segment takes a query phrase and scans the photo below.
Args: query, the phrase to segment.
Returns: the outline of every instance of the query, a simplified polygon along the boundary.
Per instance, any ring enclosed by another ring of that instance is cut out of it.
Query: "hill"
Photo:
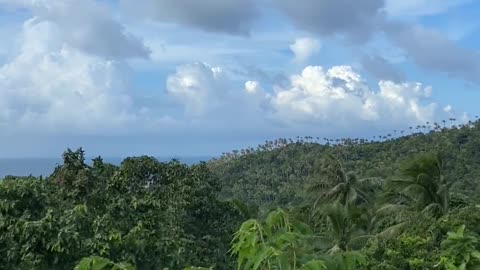
[[[464,125],[447,128],[441,128],[437,125],[426,133],[415,132],[405,136],[395,137],[390,134],[379,136],[380,140],[355,139],[324,139],[322,144],[310,137],[293,140],[281,139],[258,146],[257,149],[249,149],[237,151],[224,155],[218,159],[210,161],[209,166],[223,185],[222,195],[228,198],[236,198],[262,205],[290,205],[300,202],[304,196],[305,186],[321,176],[323,163],[327,157],[332,156],[339,158],[347,171],[354,172],[359,178],[378,177],[386,181],[397,175],[400,165],[405,161],[421,153],[440,152],[443,156],[446,166],[445,171],[446,177],[453,180],[452,192],[464,195],[475,201],[479,202],[480,164],[480,122],[476,121]]]

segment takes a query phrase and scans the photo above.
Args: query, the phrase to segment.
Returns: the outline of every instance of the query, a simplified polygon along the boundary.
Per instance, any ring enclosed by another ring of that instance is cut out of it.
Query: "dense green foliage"
[[[0,185],[0,262],[3,269],[72,269],[82,257],[97,255],[121,262],[128,262],[140,269],[178,269],[188,265],[215,265],[221,268],[228,268],[231,260],[226,254],[229,248],[230,237],[243,219],[231,203],[218,201],[216,194],[221,186],[208,170],[205,163],[189,167],[178,162],[161,163],[150,157],[128,158],[118,167],[103,163],[101,159],[95,159],[91,167],[85,164],[83,151],[67,151],[64,155],[64,165],[58,167],[52,175],[45,179],[25,178],[5,178]]]
[[[209,165],[223,184],[223,194],[227,197],[235,197],[244,201],[254,202],[258,205],[287,206],[301,202],[305,197],[304,191],[310,183],[324,177],[324,170],[325,160],[333,156],[342,161],[343,165],[349,172],[353,172],[358,179],[364,179],[373,177],[385,180],[397,175],[401,165],[406,161],[419,154],[439,151],[443,154],[444,164],[443,170],[446,179],[453,180],[451,189],[454,198],[468,198],[477,202],[480,200],[480,187],[478,183],[480,176],[480,167],[477,163],[480,159],[480,122],[447,129],[438,127],[426,133],[408,131],[412,134],[396,138],[385,136],[376,136],[377,140],[354,139],[331,140],[326,138],[326,144],[319,144],[312,137],[301,138],[296,141],[281,139],[259,146],[257,150],[251,149],[236,151],[211,162]]]
[[[417,127],[418,131],[405,136],[381,136],[379,140],[352,139],[344,140],[325,139],[326,144],[320,144],[312,137],[300,138],[296,141],[283,139],[267,143],[255,149],[237,151],[206,163],[188,166],[175,161],[163,163],[149,157],[126,158],[119,167],[104,163],[101,158],[94,159],[91,166],[87,165],[82,150],[64,152],[64,163],[46,178],[24,177],[5,177],[0,184],[0,269],[7,269],[249,269],[317,270],[379,269],[480,269],[480,195],[480,122],[447,129],[435,124],[431,132],[429,125]]]

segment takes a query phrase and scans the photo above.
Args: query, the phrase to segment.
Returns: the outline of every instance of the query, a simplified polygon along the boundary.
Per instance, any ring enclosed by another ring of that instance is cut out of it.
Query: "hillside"
[[[443,155],[446,166],[445,171],[446,177],[453,180],[452,192],[465,195],[474,201],[479,201],[480,165],[480,121],[469,124],[450,128],[435,128],[426,133],[417,132],[406,136],[395,138],[387,135],[380,141],[371,141],[359,139],[353,140],[330,140],[336,143],[321,144],[312,141],[311,137],[294,141],[283,139],[261,145],[255,150],[248,149],[225,155],[221,158],[210,162],[210,167],[223,185],[223,195],[228,198],[237,198],[242,200],[254,202],[259,205],[285,205],[301,201],[304,196],[305,185],[320,177],[323,160],[331,154],[342,161],[346,170],[354,172],[359,178],[372,177],[378,177],[386,181],[390,179],[397,174],[400,164],[418,154],[438,151]]]

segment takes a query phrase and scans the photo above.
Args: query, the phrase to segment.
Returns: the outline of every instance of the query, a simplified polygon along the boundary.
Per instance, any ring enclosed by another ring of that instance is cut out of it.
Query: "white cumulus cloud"
[[[221,68],[217,67],[213,67],[205,63],[197,63],[182,65],[178,67],[176,72],[168,76],[166,86],[168,95],[174,99],[184,108],[185,115],[178,118],[188,122],[193,121],[197,122],[210,123],[203,125],[204,129],[208,126],[215,129],[223,129],[227,126],[234,124],[237,129],[242,127],[243,131],[248,132],[264,123],[265,118],[263,114],[264,110],[268,109],[268,96],[257,81],[247,81],[242,88],[241,83],[233,79]]]
[[[247,92],[248,93],[257,93],[262,90],[260,83],[257,81],[247,81],[245,84],[245,89]]]
[[[360,126],[376,125],[397,127],[405,126],[414,123],[423,123],[434,118],[437,111],[437,104],[428,101],[432,89],[417,83],[396,83],[389,81],[379,81],[377,90],[370,89],[362,77],[348,66],[336,66],[326,70],[318,66],[310,66],[305,68],[301,74],[292,76],[290,87],[285,89],[278,88],[271,101],[274,111],[273,117],[294,125],[314,125],[333,130],[340,128],[355,130]]]
[[[223,79],[224,75],[221,68],[216,67],[212,67],[205,63],[195,63],[179,66],[175,74],[171,74],[167,79],[167,92],[181,104],[185,106],[187,114],[192,115],[199,115],[204,114],[212,110],[221,105],[225,99],[227,89]]]
[[[203,122],[230,123],[250,130],[283,128],[290,131],[320,133],[329,133],[360,134],[379,129],[386,130],[403,128],[444,117],[446,113],[431,98],[432,88],[419,83],[407,82],[379,81],[377,87],[371,88],[361,75],[356,72],[349,66],[334,66],[327,70],[319,66],[308,66],[299,74],[291,76],[288,85],[282,87],[274,84],[273,89],[265,89],[258,81],[248,80],[241,85],[227,76],[223,70],[202,63],[179,66],[176,73],[169,76],[167,83],[167,92],[184,106],[188,118]]]
[[[56,24],[46,21],[39,22],[35,19],[31,19],[24,24],[19,52],[12,60],[0,67],[0,124],[10,128],[1,130],[6,132],[16,130],[35,130],[39,133],[44,132],[91,133],[113,133],[125,128],[128,124],[134,122],[136,115],[133,111],[132,99],[130,95],[125,66],[119,62],[88,54],[64,42]]]
[[[294,43],[290,46],[290,50],[294,53],[295,57],[296,62],[303,62],[307,60],[311,57],[319,52],[321,48],[321,44],[318,40],[311,38],[308,37],[304,38],[300,38],[296,39]]]

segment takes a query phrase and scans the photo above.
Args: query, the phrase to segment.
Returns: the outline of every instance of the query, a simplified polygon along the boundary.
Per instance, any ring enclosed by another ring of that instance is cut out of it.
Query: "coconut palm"
[[[424,154],[408,162],[401,167],[401,171],[400,178],[390,181],[389,186],[391,190],[399,195],[394,202],[401,205],[408,205],[416,209],[424,212],[433,214],[435,216],[447,214],[449,207],[449,186],[443,174],[444,162],[439,154]]]
[[[320,235],[316,237],[316,243],[317,247],[324,250],[330,254],[361,249],[366,243],[371,236],[369,233],[372,227],[371,224],[372,216],[366,207],[360,207],[352,205],[343,206],[338,202],[324,205],[321,208],[317,209],[317,220],[325,225],[324,232]]]
[[[330,156],[324,163],[322,170],[322,177],[310,186],[308,191],[316,198],[313,207],[316,208],[319,202],[328,202],[337,201],[342,205],[368,203],[370,199],[369,193],[382,184],[382,181],[378,178],[369,178],[359,179],[354,173],[350,173],[345,170],[342,162],[333,156]]]

